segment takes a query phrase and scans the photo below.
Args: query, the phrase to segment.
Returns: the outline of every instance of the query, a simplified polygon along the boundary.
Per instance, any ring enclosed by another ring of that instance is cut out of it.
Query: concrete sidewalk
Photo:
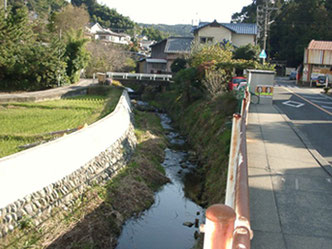
[[[252,241],[252,249],[327,249],[332,248],[332,178],[320,165],[319,161],[304,143],[302,139],[273,105],[251,105],[247,133],[250,198],[251,225],[254,232],[254,237]]]
[[[35,101],[39,101],[53,99],[58,99],[65,96],[73,96],[81,94],[88,88],[88,86],[92,84],[92,79],[82,79],[77,83],[67,86],[59,87],[46,90],[30,92],[14,93],[0,93],[0,103],[9,102],[16,102]]]

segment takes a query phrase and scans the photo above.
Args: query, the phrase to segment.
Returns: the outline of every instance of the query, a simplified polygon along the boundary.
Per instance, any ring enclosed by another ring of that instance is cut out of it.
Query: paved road
[[[327,174],[313,155],[313,150],[309,150],[292,126],[288,122],[287,118],[277,110],[275,105],[251,105],[250,110],[247,134],[248,154],[250,204],[251,224],[254,234],[251,249],[332,249],[332,177]],[[286,91],[281,91],[278,96],[286,98],[282,101],[287,101],[294,98]],[[301,118],[296,120],[324,123],[320,116],[315,117],[307,120]],[[294,115],[298,112],[289,112]],[[308,106],[308,108],[316,108]]]
[[[60,98],[64,96],[73,96],[79,94],[80,94],[85,91],[89,85],[93,85],[93,80],[91,79],[81,79],[79,82],[66,86],[59,87],[45,90],[29,92],[13,93],[0,93],[0,103],[3,102],[15,102],[36,101],[47,100]]]
[[[324,90],[321,88],[300,88],[295,85],[295,81],[290,81],[283,78],[277,78],[275,86],[274,104],[278,107],[285,113],[290,120],[308,139],[314,148],[332,165],[332,98],[320,93]]]

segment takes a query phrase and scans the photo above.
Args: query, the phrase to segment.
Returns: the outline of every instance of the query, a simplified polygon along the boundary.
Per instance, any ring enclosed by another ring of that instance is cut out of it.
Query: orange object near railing
[[[247,155],[246,132],[246,128],[250,99],[250,95],[247,90],[245,93],[245,97],[242,102],[241,114],[234,114],[232,132],[230,153],[226,194],[225,201],[225,205],[219,204],[209,207],[206,212],[206,223],[204,227],[204,249],[250,249],[250,241],[253,236],[250,226],[249,193]]]

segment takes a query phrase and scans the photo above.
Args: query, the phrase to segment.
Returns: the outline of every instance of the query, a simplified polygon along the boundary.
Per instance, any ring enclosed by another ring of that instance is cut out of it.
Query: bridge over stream
[[[104,82],[107,80],[105,79],[117,80],[121,81],[123,83],[139,83],[147,85],[151,85],[166,86],[171,82],[172,82],[172,75],[170,74],[157,74],[135,73],[113,72],[108,72],[104,73],[97,73],[98,82]]]

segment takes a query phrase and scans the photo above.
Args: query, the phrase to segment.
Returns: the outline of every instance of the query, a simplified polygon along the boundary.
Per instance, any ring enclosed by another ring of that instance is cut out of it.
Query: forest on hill
[[[186,24],[166,25],[168,24],[147,24],[139,23],[138,25],[142,27],[150,28],[154,28],[155,29],[173,36],[192,36],[191,29],[192,31],[192,25]]]
[[[271,24],[269,27],[269,31],[267,52],[271,59],[280,60],[287,60],[287,64],[290,66],[297,66],[303,62],[303,58],[304,50],[308,45],[311,40],[321,40],[332,41],[332,29],[330,28],[332,25],[332,0],[275,0],[273,5],[271,0],[270,2],[270,7],[274,8],[274,10],[269,11]],[[243,7],[241,11],[233,14],[232,19],[233,22],[256,23],[257,7],[258,5],[265,6],[265,0],[253,0],[251,4]]]

